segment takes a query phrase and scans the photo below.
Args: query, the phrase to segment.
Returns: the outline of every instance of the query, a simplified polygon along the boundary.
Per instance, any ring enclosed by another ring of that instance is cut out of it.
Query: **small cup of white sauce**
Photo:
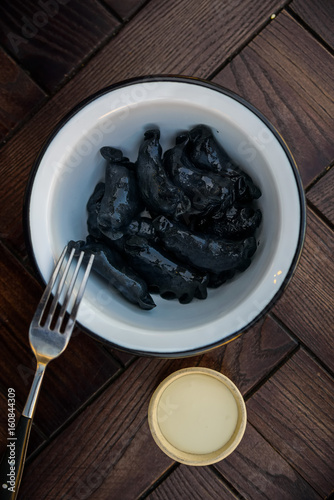
[[[221,373],[211,369],[199,367],[192,367],[177,371],[166,378],[156,389],[149,404],[148,417],[150,430],[155,441],[165,454],[177,461],[188,465],[201,466],[215,463],[225,458],[238,446],[245,432],[247,418],[245,402],[240,392],[233,382]]]

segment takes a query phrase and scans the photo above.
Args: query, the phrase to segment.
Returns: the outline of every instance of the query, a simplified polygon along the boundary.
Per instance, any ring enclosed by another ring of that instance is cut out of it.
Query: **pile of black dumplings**
[[[87,204],[88,217],[87,224],[89,234],[85,242],[78,242],[79,246],[86,248],[95,253],[94,269],[101,275],[127,299],[145,309],[152,309],[155,305],[150,293],[158,293],[165,299],[178,299],[181,304],[189,303],[194,298],[203,299],[207,298],[207,287],[217,287],[249,266],[257,247],[254,234],[261,221],[261,211],[253,206],[253,201],[261,196],[261,192],[249,176],[235,164],[215,138],[210,128],[204,125],[198,125],[188,132],[176,136],[175,146],[162,154],[159,129],[148,130],[139,148],[137,161],[133,163],[123,155],[121,150],[110,147],[101,147],[101,154],[107,161],[104,181],[97,184]]]

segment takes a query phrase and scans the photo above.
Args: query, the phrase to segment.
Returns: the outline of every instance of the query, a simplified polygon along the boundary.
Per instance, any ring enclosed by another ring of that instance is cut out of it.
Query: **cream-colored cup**
[[[156,389],[151,398],[148,411],[148,422],[153,437],[156,443],[167,456],[181,463],[194,466],[202,466],[215,463],[227,457],[238,446],[245,432],[247,418],[245,402],[240,392],[232,381],[220,373],[212,369],[197,367],[178,370],[166,378]]]

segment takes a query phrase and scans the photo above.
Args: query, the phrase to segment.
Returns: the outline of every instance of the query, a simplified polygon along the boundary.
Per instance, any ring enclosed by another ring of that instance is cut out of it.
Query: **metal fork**
[[[75,244],[71,242],[64,248],[49,282],[43,294],[30,326],[29,335],[30,345],[36,357],[37,365],[35,376],[25,405],[15,430],[10,428],[8,430],[7,447],[0,465],[0,498],[14,500],[17,496],[23,472],[24,465],[32,423],[38,397],[46,367],[50,361],[58,357],[66,348],[69,342],[75,323],[79,307],[94,259],[93,253],[88,255],[81,251],[75,266],[72,262],[77,252]],[[79,286],[75,288],[76,281]]]

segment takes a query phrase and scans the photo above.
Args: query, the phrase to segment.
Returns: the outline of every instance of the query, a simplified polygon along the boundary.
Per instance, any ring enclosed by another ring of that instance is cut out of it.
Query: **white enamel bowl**
[[[154,296],[157,307],[150,311],[144,311],[126,301],[100,278],[91,276],[79,314],[78,321],[82,327],[94,336],[119,348],[140,354],[174,357],[191,355],[225,343],[245,331],[267,312],[281,294],[292,275],[301,253],[305,229],[305,206],[304,195],[298,171],[288,150],[280,136],[265,118],[247,102],[229,91],[211,83],[191,78],[162,76],[129,80],[102,90],[79,105],[59,124],[43,148],[33,168],[27,189],[25,204],[25,225],[28,249],[39,273],[44,281],[48,280],[55,261],[68,240],[84,239],[86,235],[86,203],[97,182],[102,179],[105,165],[98,149],[106,145],[122,148],[124,155],[134,161],[145,130],[154,126],[160,128],[162,150],[173,145],[176,134],[199,124],[209,125],[232,158],[251,176],[263,193],[257,202],[262,211],[263,221],[257,235],[258,248],[251,265],[248,269],[217,289],[210,289],[206,300],[194,299],[188,306]]]

